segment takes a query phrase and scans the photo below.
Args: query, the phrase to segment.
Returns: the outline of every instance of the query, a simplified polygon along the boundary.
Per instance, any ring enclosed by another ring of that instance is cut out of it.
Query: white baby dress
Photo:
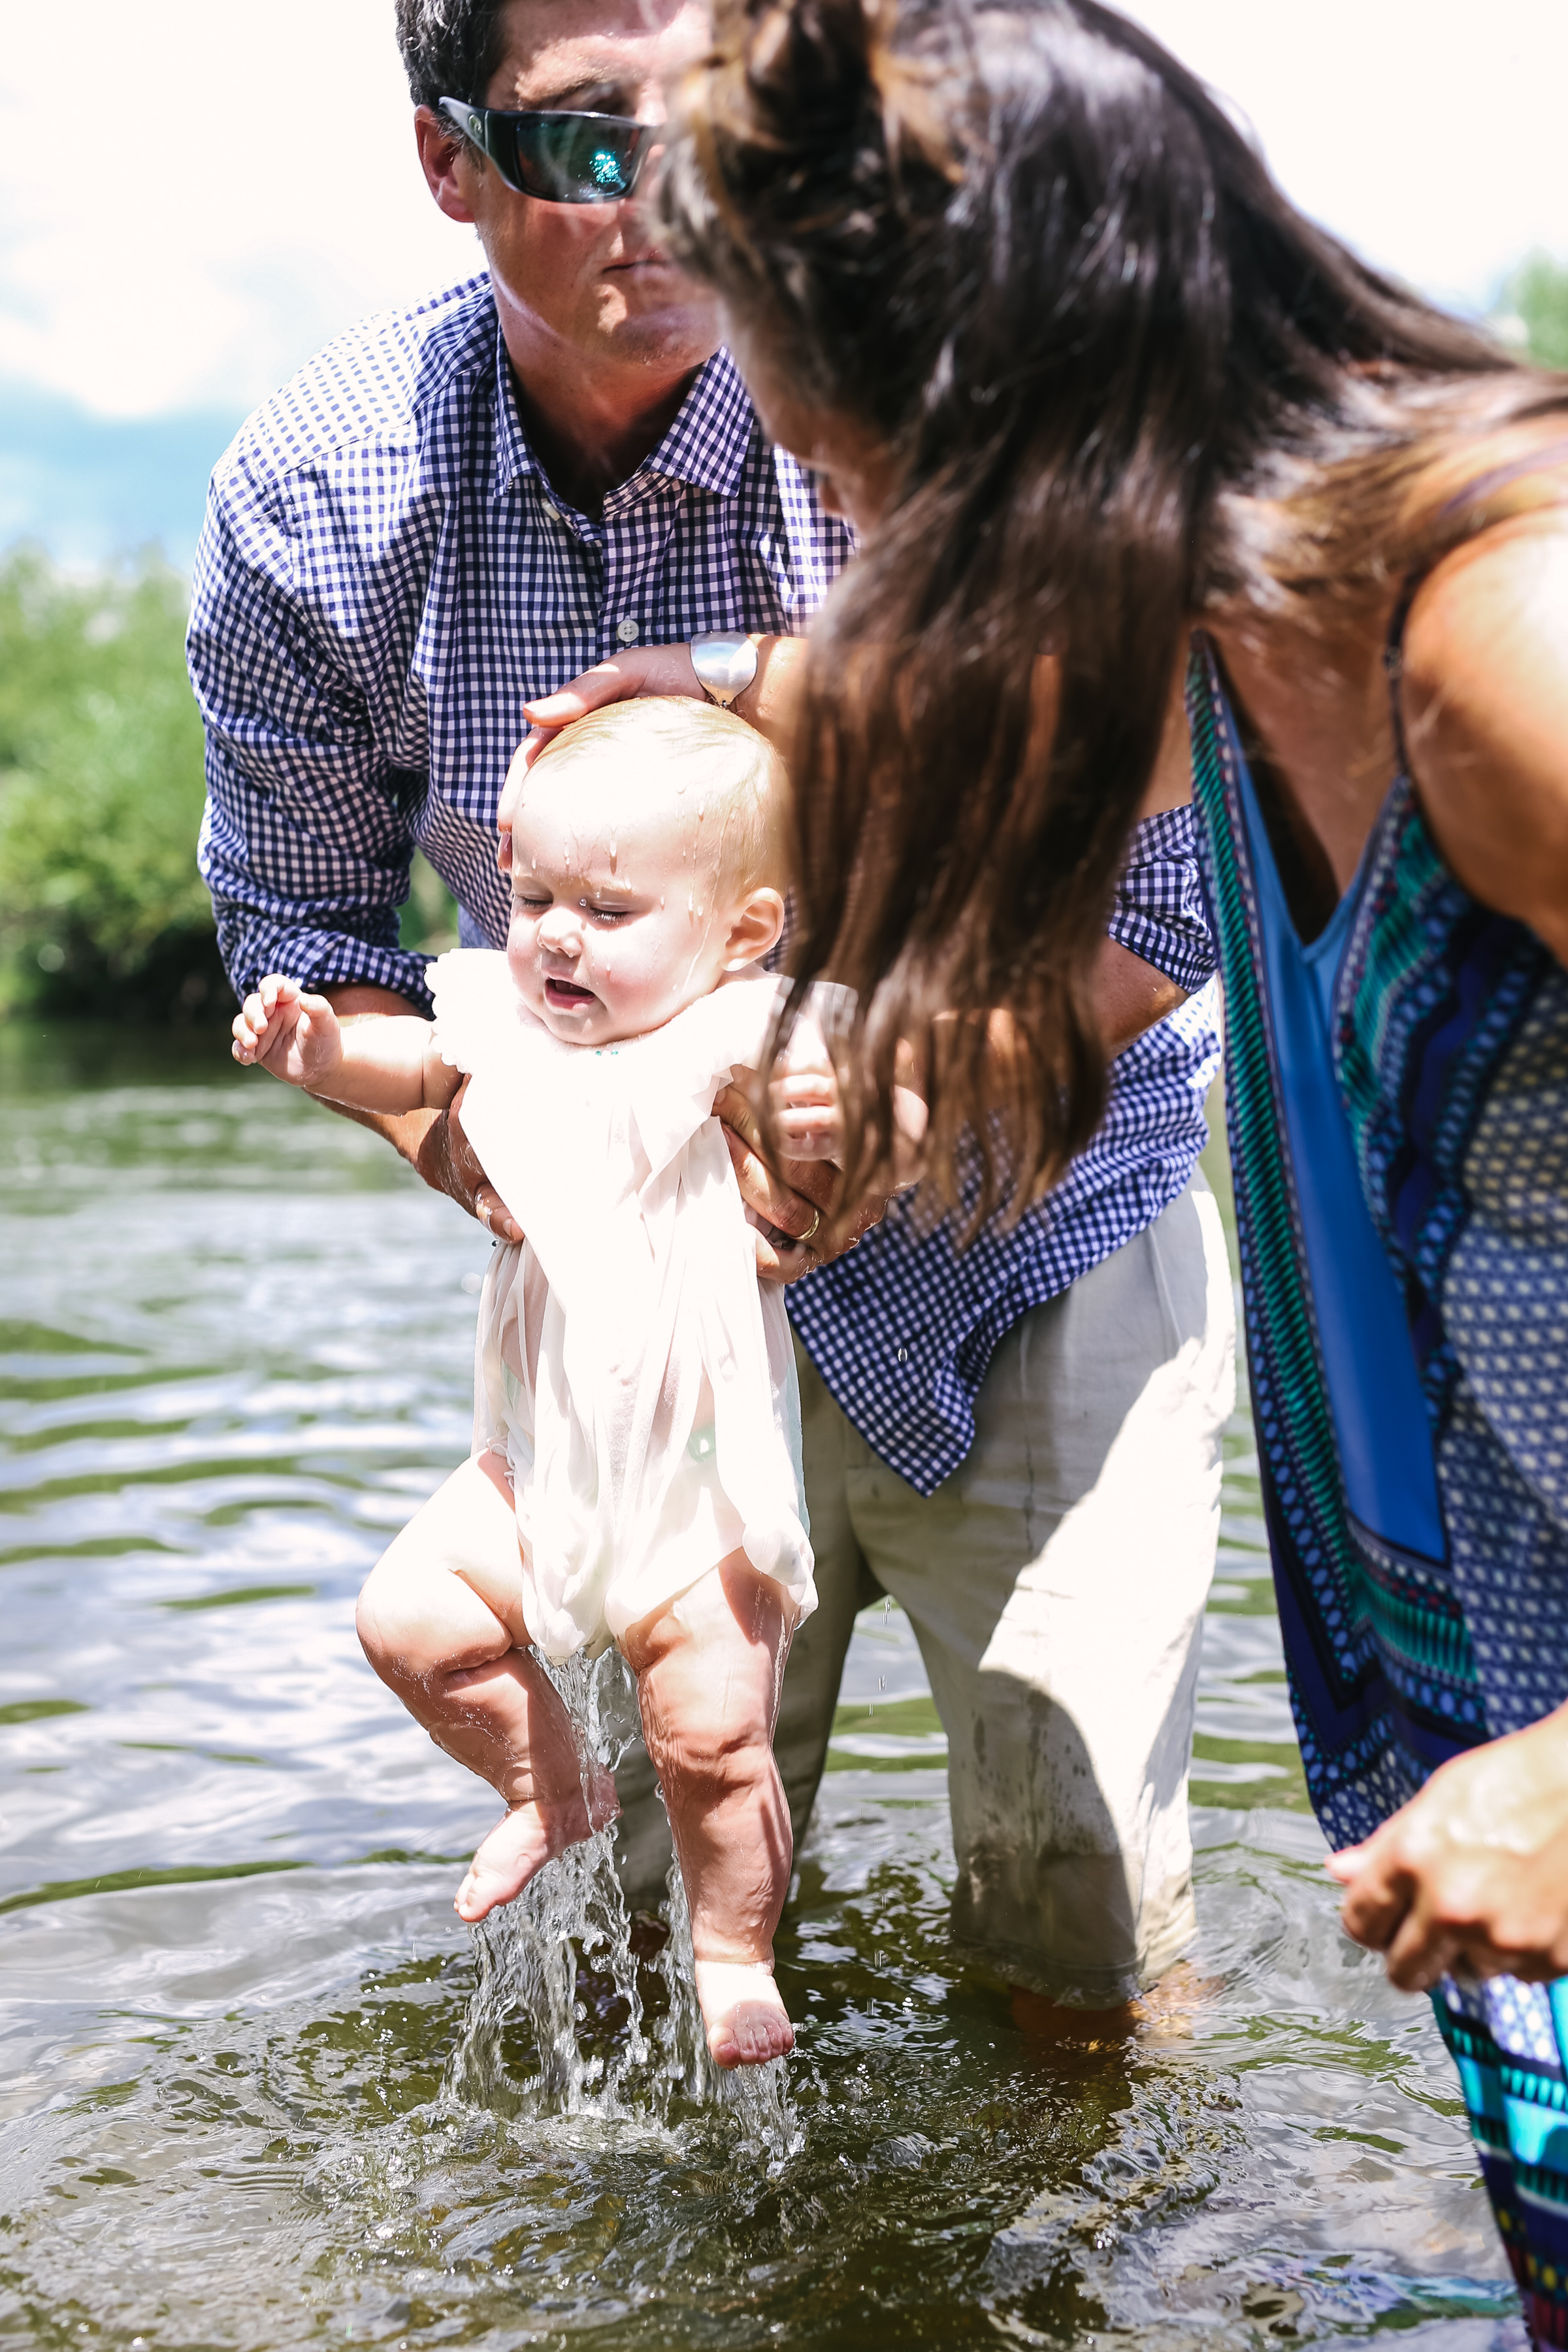
[[[461,1116],[470,1144],[527,1240],[496,1249],[481,1297],[476,1355],[475,1454],[492,1448],[509,1458],[515,1487],[528,1632],[552,1661],[616,1639],[737,1549],[788,1591],[803,1617],[816,1605],[802,1478],[798,1388],[782,1288],[758,1282],[752,1234],[712,1101],[735,1066],[758,1066],[781,989],[767,976],[731,980],[649,1034],[600,1048],[562,1043],[522,1003],[500,950],[455,950],[429,968],[441,1056],[471,1076]]]

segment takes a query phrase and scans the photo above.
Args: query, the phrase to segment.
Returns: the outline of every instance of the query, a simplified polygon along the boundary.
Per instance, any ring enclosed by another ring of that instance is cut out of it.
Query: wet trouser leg
[[[884,1590],[910,1617],[946,1732],[957,1874],[953,1924],[1013,1980],[1093,2006],[1111,2005],[1155,1979],[1179,1953],[1194,1927],[1186,1792],[1201,1623],[1217,1543],[1221,1431],[1235,1402],[1232,1290],[1217,1207],[1201,1179],[1142,1234],[1016,1325],[998,1349],[976,1402],[976,1440],[961,1470],[924,1500],[869,1450],[808,1363],[802,1370],[806,1475],[822,1607],[803,1631],[786,1678],[775,1750],[798,1826],[816,1790],[855,1608]]]

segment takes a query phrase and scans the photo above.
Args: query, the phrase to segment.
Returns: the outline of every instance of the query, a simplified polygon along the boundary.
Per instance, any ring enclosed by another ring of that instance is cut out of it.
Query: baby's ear
[[[765,956],[775,946],[783,931],[785,904],[780,892],[769,887],[760,885],[749,891],[732,918],[725,947],[724,970],[738,971]]]

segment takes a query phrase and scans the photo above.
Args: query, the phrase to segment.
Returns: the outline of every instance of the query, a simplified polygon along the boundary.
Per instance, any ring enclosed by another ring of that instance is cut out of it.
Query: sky
[[[156,536],[183,562],[199,520],[200,484],[235,425],[320,344],[363,315],[468,275],[479,262],[473,234],[439,217],[419,175],[389,0],[269,0],[265,11],[193,0],[72,0],[69,10],[12,8],[0,50],[0,541],[32,530],[68,555]],[[1249,123],[1290,196],[1378,264],[1461,309],[1486,310],[1510,267],[1536,247],[1568,261],[1568,175],[1563,165],[1568,67],[1567,0],[1136,0],[1132,12],[1217,89]]]

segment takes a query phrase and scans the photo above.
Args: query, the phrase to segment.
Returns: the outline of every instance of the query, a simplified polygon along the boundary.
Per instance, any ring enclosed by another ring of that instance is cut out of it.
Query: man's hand
[[[831,1235],[826,1222],[834,1203],[838,1171],[823,1160],[784,1160],[776,1174],[760,1155],[758,1121],[750,1101],[739,1085],[722,1089],[714,1102],[745,1204],[771,1230],[753,1231],[759,1277],[786,1284],[847,1253],[884,1214],[888,1202],[879,1198],[865,1203],[843,1235]]]
[[[384,1137],[431,1188],[447,1195],[499,1239],[514,1243],[524,1238],[468,1145],[462,1129],[460,1115],[467,1078],[446,1111],[426,1109],[399,1114],[361,1111],[343,1105],[328,1105]],[[383,1015],[418,1015],[418,1008],[395,992],[370,983],[342,983],[326,992],[341,1022]]]
[[[1388,1978],[1402,1990],[1424,1991],[1458,1963],[1483,1977],[1505,1972],[1539,1982],[1568,1972],[1568,1706],[1526,1729],[1500,1738],[1443,1765],[1418,1793],[1364,1843],[1330,1857],[1329,1872],[1346,1886],[1341,1918],[1353,1939],[1385,1954]]]
[[[560,730],[589,712],[619,700],[648,696],[674,696],[704,700],[686,643],[631,649],[604,661],[567,683],[562,689],[524,706],[531,730],[518,752],[499,814],[499,826],[503,835],[510,828],[510,810],[526,771]],[[784,749],[793,719],[805,648],[805,638],[765,636],[754,637],[758,658],[757,676],[731,705],[738,715]]]
[[[705,700],[686,644],[635,648],[600,663],[556,691],[524,706],[531,730],[518,755],[523,773],[563,728],[591,711],[620,700],[648,696],[671,696]],[[500,829],[508,829],[504,814]]]
[[[461,1109],[468,1082],[466,1076],[448,1109],[441,1113],[410,1115],[428,1121],[407,1158],[430,1188],[447,1194],[500,1241],[520,1242],[523,1237],[521,1229],[511,1216],[468,1144],[461,1124]]]
[[[246,1067],[258,1064],[278,1078],[307,1089],[328,1083],[340,1068],[342,1057],[342,1029],[331,1003],[324,997],[304,992],[294,981],[280,974],[264,975],[232,1023],[233,1057]]]

